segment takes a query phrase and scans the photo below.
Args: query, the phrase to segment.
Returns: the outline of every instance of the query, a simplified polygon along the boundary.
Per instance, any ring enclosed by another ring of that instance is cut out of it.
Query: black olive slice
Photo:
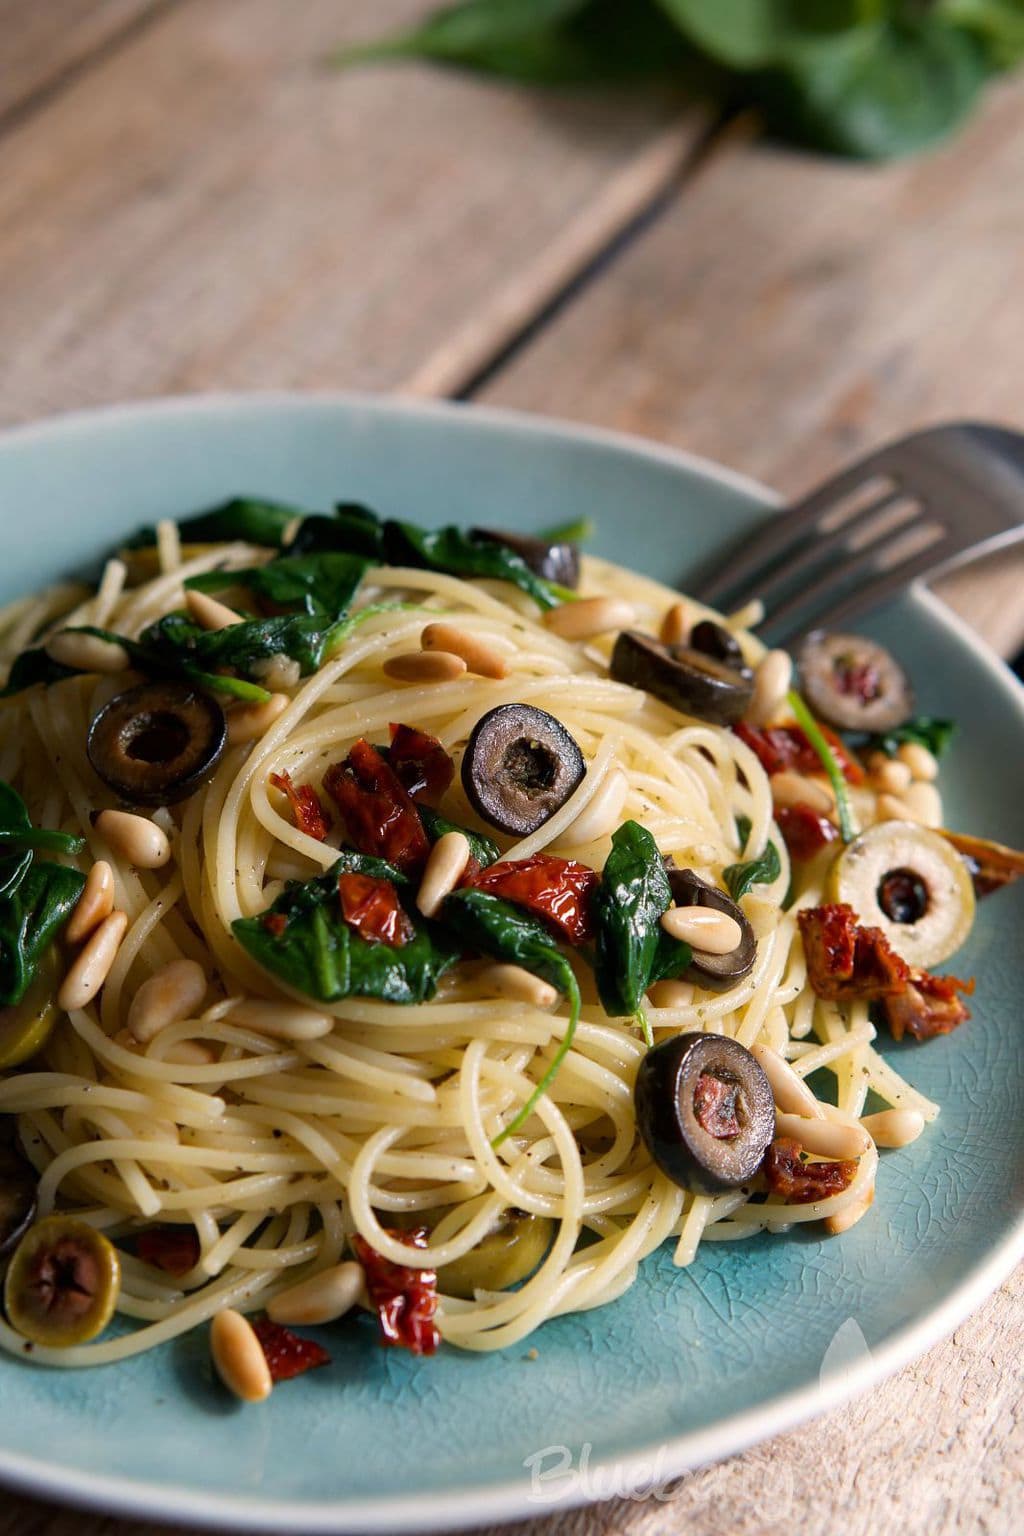
[[[651,1049],[640,1062],[634,1097],[638,1128],[654,1162],[673,1182],[696,1193],[711,1194],[742,1185],[755,1176],[775,1132],[775,1107],[769,1080],[752,1054],[732,1038],[714,1034],[682,1033]]]
[[[692,629],[689,639],[689,647],[715,659],[742,674],[749,671],[741,649],[734,635],[724,626],[712,620],[700,620]]]
[[[905,722],[914,713],[914,693],[907,674],[887,649],[863,636],[817,631],[807,637],[796,657],[802,692],[813,711],[829,724],[841,730],[876,732],[894,728]]]
[[[475,528],[470,531],[474,536],[499,544],[520,556],[532,572],[539,577],[571,589],[578,588],[580,574],[580,555],[576,545],[566,542],[549,542],[540,538],[498,530]]]
[[[730,725],[739,721],[749,707],[753,694],[753,678],[749,668],[741,671],[691,647],[664,645],[650,636],[636,631],[622,631],[617,638],[611,660],[611,674],[617,680],[646,691],[688,715],[719,725]]]
[[[492,709],[479,719],[468,741],[461,768],[462,781],[468,798],[479,815],[498,829],[514,835],[528,835],[548,820],[566,801],[584,778],[587,769],[579,746],[563,724],[546,711],[520,703],[512,703]]]
[[[193,793],[213,773],[228,740],[224,712],[213,697],[184,683],[169,681],[142,684],[116,696],[97,714],[90,728],[87,745],[89,759],[98,776],[126,802],[144,805],[164,805],[182,800]]]
[[[37,1179],[35,1171],[14,1145],[0,1140],[0,1258],[9,1252],[19,1241],[34,1219],[36,1207]],[[1,1126],[7,1117],[0,1117]],[[6,1135],[6,1131],[0,1131],[0,1135]]]
[[[741,929],[742,938],[736,949],[723,956],[695,950],[692,962],[685,976],[700,987],[719,992],[727,991],[745,977],[754,966],[757,950],[757,942],[751,924],[740,906],[725,892],[705,881],[690,869],[666,868],[674,902],[678,906],[705,906],[725,913],[734,919]]]

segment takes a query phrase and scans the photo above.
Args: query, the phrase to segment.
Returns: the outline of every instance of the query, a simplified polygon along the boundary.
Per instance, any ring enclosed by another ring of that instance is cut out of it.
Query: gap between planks
[[[610,178],[602,193],[565,226],[544,250],[397,386],[397,393],[413,397],[470,399],[577,294],[660,216],[679,192],[721,155],[749,141],[759,129],[754,117],[746,114],[726,122],[714,121],[694,140],[692,110],[655,136],[620,172]]]

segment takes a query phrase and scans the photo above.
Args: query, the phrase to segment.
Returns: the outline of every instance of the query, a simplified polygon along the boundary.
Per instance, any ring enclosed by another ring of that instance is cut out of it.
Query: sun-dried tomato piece
[[[140,1232],[136,1241],[136,1254],[142,1261],[174,1277],[183,1276],[195,1267],[200,1258],[200,1244],[195,1228],[183,1226],[162,1226]]]
[[[914,968],[904,993],[884,999],[883,1007],[886,1019],[894,1039],[898,1041],[908,1034],[918,1041],[950,1033],[971,1016],[970,1010],[959,998],[958,993],[972,994],[975,987],[974,977],[966,981],[951,975],[939,976]]]
[[[416,935],[414,925],[402,906],[396,888],[391,881],[358,873],[341,873],[338,878],[338,892],[342,914],[346,922],[362,937],[371,942],[381,942],[393,947],[402,947]]]
[[[874,1000],[903,993],[910,978],[910,967],[892,949],[882,929],[859,926],[854,910],[846,904],[830,904],[799,911],[798,920],[807,963],[808,977],[817,995],[831,1001]]]
[[[769,1190],[772,1194],[779,1195],[787,1203],[810,1203],[823,1200],[848,1188],[857,1173],[858,1164],[855,1160],[806,1162],[801,1159],[802,1147],[796,1140],[784,1137],[773,1140],[766,1154],[763,1166]]]
[[[297,1335],[289,1329],[265,1317],[253,1322],[253,1328],[263,1350],[274,1384],[292,1379],[310,1370],[331,1364],[331,1358],[327,1350],[317,1342]]]
[[[454,774],[453,761],[438,739],[430,734],[404,724],[391,723],[389,727],[391,738],[388,761],[412,799],[435,805],[451,784]]]
[[[330,828],[330,821],[312,785],[307,783],[295,786],[288,772],[270,774],[270,783],[287,796],[296,828],[318,841],[324,841]]]
[[[284,913],[266,912],[260,917],[261,925],[275,937],[280,937],[285,931],[288,925],[288,919]]]
[[[772,727],[757,727],[741,722],[733,727],[734,732],[755,752],[768,775],[785,770],[792,770],[804,774],[823,773],[821,759],[801,727],[795,723]],[[838,765],[847,781],[852,784],[861,784],[865,777],[864,768],[848,751],[839,737],[825,725],[820,724],[819,728],[832,749]]]
[[[404,873],[418,874],[427,860],[430,846],[415,805],[395,772],[376,749],[363,739],[356,742],[345,760],[328,768],[323,781],[324,787],[341,810],[349,840],[361,852],[385,859]]]
[[[542,917],[556,929],[560,936],[577,945],[587,943],[594,935],[591,899],[600,877],[594,870],[575,861],[539,853],[525,859],[500,861],[477,873],[470,881],[463,879],[462,884],[499,896]]]
[[[775,818],[792,859],[799,861],[809,860],[839,836],[838,828],[829,820],[818,813],[810,805],[800,804],[776,808]]]
[[[717,1139],[726,1139],[738,1135],[741,1129],[737,1113],[737,1096],[740,1084],[727,1082],[711,1073],[701,1073],[698,1078],[693,1099],[695,1117],[703,1129],[711,1136]]]
[[[377,1313],[382,1343],[406,1348],[416,1355],[435,1353],[440,1343],[440,1334],[433,1320],[438,1304],[436,1271],[392,1264],[358,1234],[352,1238],[353,1247],[364,1270],[370,1300]],[[423,1228],[403,1232],[393,1231],[388,1234],[407,1245],[420,1248],[427,1246],[428,1232]]]

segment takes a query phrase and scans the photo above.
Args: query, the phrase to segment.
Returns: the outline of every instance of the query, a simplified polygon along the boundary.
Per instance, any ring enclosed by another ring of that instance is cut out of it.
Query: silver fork
[[[836,475],[802,500],[768,520],[764,528],[745,540],[692,589],[703,601],[726,612],[760,598],[767,612],[759,631],[774,643],[790,642],[824,623],[834,629],[888,599],[916,578],[931,576],[1024,539],[1024,433],[981,423],[956,423],[928,429],[891,443]]]

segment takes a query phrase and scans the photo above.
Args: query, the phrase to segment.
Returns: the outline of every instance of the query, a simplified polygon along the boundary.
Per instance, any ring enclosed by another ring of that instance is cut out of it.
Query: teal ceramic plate
[[[531,1360],[522,1346],[491,1357],[445,1351],[427,1362],[374,1347],[363,1328],[336,1331],[333,1366],[279,1390],[265,1406],[235,1408],[210,1384],[203,1337],[192,1337],[143,1359],[87,1374],[55,1373],[0,1359],[0,1478],[12,1487],[139,1516],[224,1526],[329,1531],[430,1529],[529,1514],[674,1475],[775,1433],[872,1385],[946,1333],[1002,1279],[1024,1248],[1024,1075],[1021,1070],[1019,1000],[1024,992],[1024,887],[986,901],[958,970],[979,976],[974,1020],[950,1039],[892,1051],[912,1081],[944,1106],[941,1118],[914,1147],[884,1154],[874,1211],[840,1241],[807,1234],[704,1247],[692,1270],[675,1272],[667,1251],[649,1258],[631,1292],[607,1308],[544,1325]],[[0,441],[0,516],[4,533],[0,596],[7,598],[88,562],[127,530],[249,489],[326,507],[338,496],[364,500],[390,515],[531,529],[587,514],[597,522],[594,550],[671,582],[772,507],[770,495],[713,466],[622,438],[469,409],[330,398],[260,397],[181,400],[69,418],[16,431]],[[1021,844],[1024,696],[1014,680],[923,591],[910,592],[872,627],[909,665],[924,710],[955,716],[962,727],[945,781],[951,825]]]

